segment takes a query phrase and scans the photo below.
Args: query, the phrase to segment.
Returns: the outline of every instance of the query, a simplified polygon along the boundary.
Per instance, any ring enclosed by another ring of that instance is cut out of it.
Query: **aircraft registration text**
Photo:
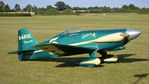
[[[31,35],[30,34],[26,34],[18,37],[20,41],[21,40],[31,38]]]

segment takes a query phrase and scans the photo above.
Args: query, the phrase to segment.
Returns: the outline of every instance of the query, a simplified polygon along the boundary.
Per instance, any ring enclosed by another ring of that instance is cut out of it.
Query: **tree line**
[[[22,10],[19,4],[15,4],[15,6],[12,10],[8,4],[4,5],[6,4],[2,1],[0,1],[0,12],[35,12],[36,14],[43,15],[57,15],[62,14],[66,15],[69,14],[67,15],[73,14],[88,13],[144,13],[142,14],[147,13],[149,13],[149,8],[142,8],[136,7],[136,6],[132,4],[128,5],[124,5],[120,8],[116,7],[115,8],[111,8],[106,6],[102,7],[94,6],[96,7],[72,7],[67,4],[66,4],[62,1],[60,1],[56,2],[55,7],[51,6],[52,5],[47,5],[46,8],[39,8],[35,5],[33,5],[33,6],[29,4],[25,6],[27,7],[23,8]]]

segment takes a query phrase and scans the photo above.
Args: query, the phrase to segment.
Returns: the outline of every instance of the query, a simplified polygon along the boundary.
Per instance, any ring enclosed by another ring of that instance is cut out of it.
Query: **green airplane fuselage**
[[[119,59],[116,57],[115,59],[114,55],[108,55],[107,52],[108,51],[122,50],[125,49],[124,45],[128,43],[131,40],[137,37],[141,34],[141,32],[135,29],[119,29],[101,30],[97,30],[81,31],[75,28],[72,28],[61,33],[48,40],[41,43],[38,43],[31,33],[29,31],[27,28],[23,28],[23,29],[18,30],[18,50],[16,51],[12,51],[7,53],[10,54],[18,54],[18,56],[19,60],[23,61],[24,60],[38,60],[48,58],[54,58],[62,56],[67,56],[79,54],[89,53],[89,58],[81,61],[76,65],[83,66],[96,66],[103,62],[115,62]],[[102,57],[98,58],[95,57],[97,52],[101,54],[101,56]]]
[[[96,48],[100,50],[106,50],[110,51],[118,47],[122,47],[124,45],[128,42],[127,38],[121,41],[117,42],[98,42],[100,43],[96,42],[87,42],[90,41],[97,39],[101,37],[115,33],[119,33],[120,32],[125,34],[126,33],[126,29],[117,29],[113,30],[97,30],[85,31],[67,34],[61,35],[59,35],[53,38],[57,38],[53,43],[55,42],[59,44],[70,45],[82,47],[91,48]],[[45,44],[46,42],[48,43],[48,42],[47,40],[45,43],[44,41]],[[50,38],[49,42],[50,40],[51,40]]]
[[[44,58],[48,58],[53,57],[53,58],[61,56],[66,56],[78,54],[89,53],[94,55],[95,54],[91,53],[94,49],[95,52],[102,51],[112,51],[125,49],[123,46],[129,42],[131,40],[135,38],[141,34],[142,33],[137,30],[131,29],[118,29],[102,30],[98,30],[80,31],[73,31],[67,30],[59,34],[48,40],[41,43],[38,43],[33,36],[26,27],[18,31],[18,51],[12,51],[8,53],[11,54],[18,54],[19,58],[19,60],[35,60]],[[129,37],[124,35],[128,33],[129,33]]]
[[[90,42],[92,43],[88,42],[91,41],[107,35],[120,32],[125,34],[126,33],[126,29],[115,29],[111,30],[97,30],[85,31],[70,33],[61,33],[58,35],[47,41],[37,44],[36,45],[54,44],[58,44],[69,45],[82,47],[89,48],[97,48],[99,50],[111,51],[116,50],[121,50],[125,48],[123,47],[128,41],[127,37],[126,39],[125,37],[124,40],[117,42],[102,42],[96,43],[98,42]],[[57,57],[61,56],[59,55],[57,55],[52,53],[37,49],[35,49],[29,46],[29,47],[27,48],[35,50],[32,52],[34,53],[30,53],[28,52],[23,58],[23,55],[21,54],[17,54],[19,55],[19,59],[22,60],[22,59],[25,60],[34,60],[42,58]],[[89,52],[91,51],[87,51],[85,52]],[[73,52],[73,49],[72,50]]]

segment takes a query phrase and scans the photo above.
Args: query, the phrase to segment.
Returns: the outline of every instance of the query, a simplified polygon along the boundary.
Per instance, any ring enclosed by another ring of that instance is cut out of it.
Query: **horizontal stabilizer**
[[[36,50],[24,50],[22,51],[11,51],[7,53],[10,54],[17,54],[27,52],[32,52]]]
[[[19,52],[17,51],[12,51],[8,52],[8,54],[17,54]]]

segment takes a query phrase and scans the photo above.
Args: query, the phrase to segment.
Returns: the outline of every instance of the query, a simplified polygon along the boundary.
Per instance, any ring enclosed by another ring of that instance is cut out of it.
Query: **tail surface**
[[[18,30],[18,51],[12,51],[7,53],[10,54],[18,54],[18,59],[21,61],[29,60],[33,60],[43,58],[54,57],[58,57],[58,55],[52,54],[48,53],[50,52],[45,52],[45,51],[34,48],[33,49],[33,45],[34,45],[38,44],[34,37],[33,36],[29,31],[27,28],[23,28],[23,29]]]
[[[33,36],[29,31],[27,28],[23,28],[23,29],[18,30],[18,51],[12,51],[7,53],[10,54],[18,54],[19,58],[18,56],[19,60],[25,60],[29,59],[33,52],[34,50],[35,52],[35,49],[31,47],[36,44],[37,44],[37,42]]]
[[[29,31],[27,28],[23,28],[23,29],[18,30],[18,51],[22,51],[31,49],[30,46],[32,46],[36,44],[38,44],[38,43],[31,33]]]

